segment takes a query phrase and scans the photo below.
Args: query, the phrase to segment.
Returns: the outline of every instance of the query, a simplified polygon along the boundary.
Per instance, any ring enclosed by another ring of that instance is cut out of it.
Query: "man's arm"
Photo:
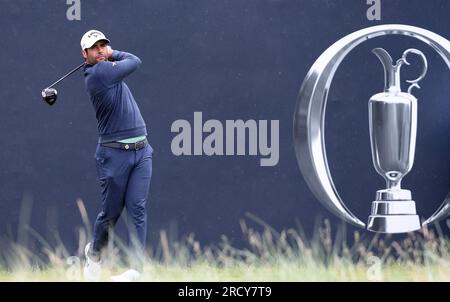
[[[98,71],[102,82],[106,85],[111,85],[121,81],[122,80],[137,69],[142,63],[140,59],[136,56],[130,53],[114,50],[108,47],[108,62],[100,62],[98,67]]]

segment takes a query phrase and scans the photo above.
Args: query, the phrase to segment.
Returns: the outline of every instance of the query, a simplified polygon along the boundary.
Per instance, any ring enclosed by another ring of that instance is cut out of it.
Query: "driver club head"
[[[42,91],[42,98],[48,105],[53,106],[57,99],[57,90],[53,88],[47,88],[43,90]]]

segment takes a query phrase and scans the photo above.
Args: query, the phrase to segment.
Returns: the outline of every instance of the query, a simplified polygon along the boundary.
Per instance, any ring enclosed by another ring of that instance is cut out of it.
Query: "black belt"
[[[115,148],[126,150],[134,150],[136,151],[144,148],[148,142],[147,139],[144,139],[144,140],[136,142],[137,143],[123,143],[117,142],[101,143],[101,145],[106,147]]]

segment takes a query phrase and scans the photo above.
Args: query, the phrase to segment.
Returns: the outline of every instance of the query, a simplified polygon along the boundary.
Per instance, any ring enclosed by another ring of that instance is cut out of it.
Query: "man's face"
[[[94,65],[102,61],[107,61],[108,57],[107,42],[103,40],[99,40],[101,41],[96,42],[92,47],[87,49],[82,52],[82,54],[88,64]]]

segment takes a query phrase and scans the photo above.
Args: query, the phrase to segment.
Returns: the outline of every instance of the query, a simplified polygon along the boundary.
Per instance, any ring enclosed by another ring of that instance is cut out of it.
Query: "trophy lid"
[[[425,56],[420,50],[414,49],[409,49],[404,52],[401,59],[397,60],[395,66],[393,63],[393,59],[385,49],[381,48],[376,48],[371,51],[376,55],[383,65],[385,77],[385,85],[384,92],[396,94],[401,92],[400,71],[402,64],[410,65],[406,58],[408,54],[412,53],[418,55],[422,58],[424,65],[423,70],[421,74],[417,79],[413,80],[407,80],[407,82],[411,84],[407,91],[410,95],[412,88],[420,88],[418,82],[424,78],[427,72],[428,64],[427,60]]]

